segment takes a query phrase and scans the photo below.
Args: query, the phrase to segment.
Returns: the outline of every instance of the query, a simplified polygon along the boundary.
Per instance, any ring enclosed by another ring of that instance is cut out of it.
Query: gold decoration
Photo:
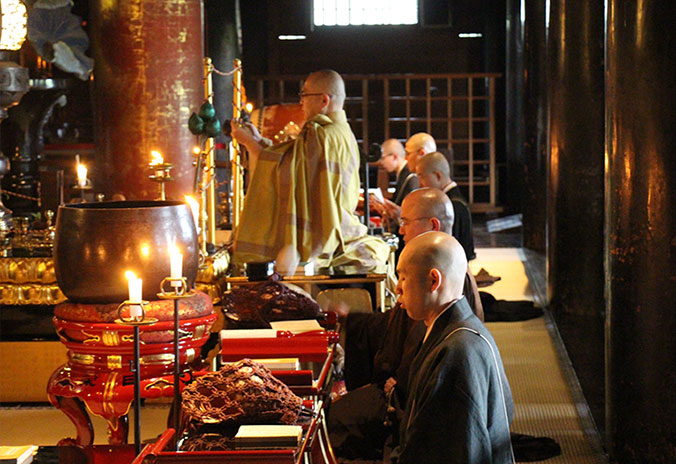
[[[70,356],[70,360],[77,363],[85,365],[90,365],[94,364],[95,359],[94,355],[78,353],[70,353],[69,351]]]
[[[113,370],[122,368],[122,357],[119,355],[108,355],[107,358],[107,365],[108,369]]]

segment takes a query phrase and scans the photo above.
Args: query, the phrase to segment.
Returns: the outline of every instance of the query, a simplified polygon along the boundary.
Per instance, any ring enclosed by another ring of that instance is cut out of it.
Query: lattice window
[[[315,26],[337,26],[360,25],[395,25],[418,24],[418,0],[313,0],[313,21]]]

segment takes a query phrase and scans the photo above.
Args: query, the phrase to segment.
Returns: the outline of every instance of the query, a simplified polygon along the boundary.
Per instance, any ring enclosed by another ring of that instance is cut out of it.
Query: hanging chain
[[[2,190],[2,194],[6,194],[5,195],[17,197],[23,199],[34,201],[40,204],[41,201],[40,198],[33,197],[26,195],[6,190]]]

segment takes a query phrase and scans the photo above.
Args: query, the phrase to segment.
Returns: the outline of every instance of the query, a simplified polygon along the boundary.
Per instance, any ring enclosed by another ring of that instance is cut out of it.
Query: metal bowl
[[[161,281],[170,274],[169,250],[173,246],[178,247],[183,255],[183,275],[187,278],[189,286],[193,286],[197,274],[199,246],[192,213],[188,205],[178,201],[123,201],[74,204],[59,207],[54,248],[54,261],[57,281],[62,291],[72,302],[107,303],[122,302],[128,298],[128,283],[124,272],[128,270],[134,272],[136,276],[143,279],[143,299],[156,301]]]

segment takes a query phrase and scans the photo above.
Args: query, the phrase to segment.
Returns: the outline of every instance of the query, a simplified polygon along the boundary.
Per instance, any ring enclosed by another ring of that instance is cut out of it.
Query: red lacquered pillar
[[[115,2],[93,0],[90,4],[91,48],[95,62],[94,73],[94,99],[96,164],[95,181],[97,190],[107,194],[122,193],[129,199],[154,199],[158,197],[158,185],[149,180],[147,166],[151,159],[151,150],[159,151],[167,162],[175,164],[172,172],[173,182],[166,183],[167,198],[181,198],[192,190],[194,171],[192,164],[192,148],[196,142],[187,125],[190,114],[198,109],[203,99],[203,65],[202,0],[120,0]]]

